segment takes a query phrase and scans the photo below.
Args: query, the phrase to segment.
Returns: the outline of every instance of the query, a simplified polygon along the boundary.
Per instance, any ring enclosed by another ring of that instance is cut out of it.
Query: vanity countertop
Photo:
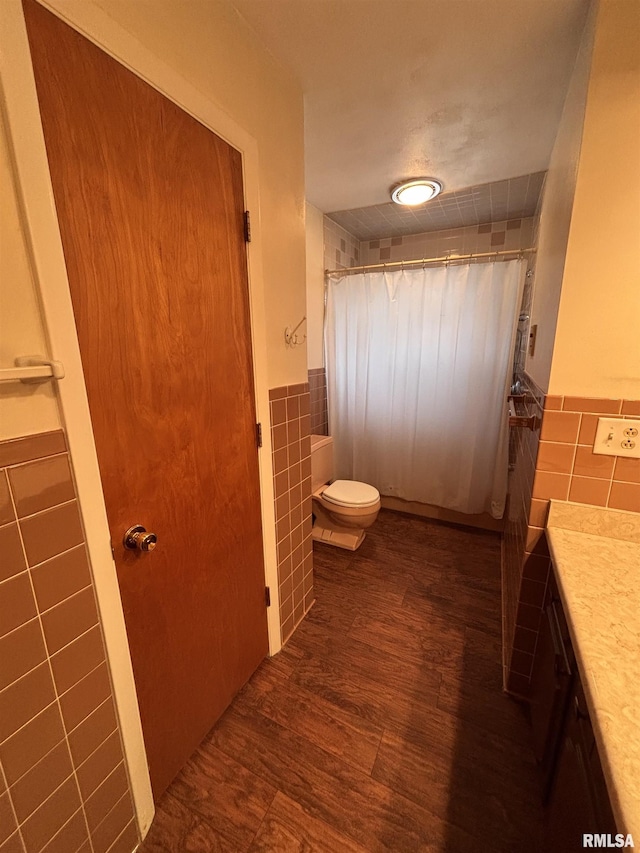
[[[619,831],[630,834],[640,841],[640,514],[551,500],[547,528],[547,538],[586,696],[599,753]]]

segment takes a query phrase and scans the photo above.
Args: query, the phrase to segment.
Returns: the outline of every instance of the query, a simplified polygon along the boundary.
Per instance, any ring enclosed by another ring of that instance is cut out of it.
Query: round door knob
[[[157,538],[156,534],[148,532],[142,525],[134,525],[125,532],[123,539],[124,547],[129,550],[136,550],[148,552],[154,549],[157,543]]]

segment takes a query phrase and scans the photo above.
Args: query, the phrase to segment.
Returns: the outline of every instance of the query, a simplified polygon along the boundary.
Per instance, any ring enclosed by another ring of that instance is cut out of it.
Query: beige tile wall
[[[271,428],[272,432],[273,466],[281,637],[284,644],[314,602],[313,588],[311,486],[310,409],[309,384],[302,384],[270,389]]]
[[[519,431],[516,468],[511,479],[509,516],[504,543],[503,575],[505,580],[504,616],[505,620],[506,684],[514,692],[527,695],[550,564],[544,529],[550,498],[640,512],[640,460],[598,455],[592,452],[598,416],[640,416],[640,401],[545,395],[525,376],[528,390],[525,408],[539,418],[537,429],[533,432]]]
[[[371,241],[363,241],[360,245],[361,264],[371,264],[390,261],[412,260],[433,257],[440,257],[452,254],[465,254],[528,248],[534,245],[534,218],[526,218],[423,233],[400,237],[389,237]]]
[[[361,263],[361,245],[359,240],[343,228],[325,216],[324,221],[324,269],[341,269],[356,266]]]
[[[0,443],[0,852],[5,853],[85,853],[130,853],[139,842],[107,665],[104,645],[64,433],[58,431]]]
[[[327,391],[326,372],[324,368],[310,369],[308,373],[309,378],[310,400],[310,428],[311,434],[318,435],[328,435],[328,412]]]
[[[600,416],[627,417],[640,417],[640,401],[564,396],[547,396],[540,438],[530,520],[532,539],[539,535],[549,498],[554,498],[636,512],[640,512],[640,459],[607,456],[592,453],[598,420]]]
[[[525,372],[526,358],[529,345],[529,336],[531,324],[531,317],[537,261],[537,251],[528,255],[528,268],[524,283],[518,326],[519,335],[516,341],[516,351],[514,357],[514,375],[520,375]],[[541,210],[544,187],[546,180],[545,176],[535,216],[531,219],[531,230],[522,233],[522,248],[527,248],[524,243],[528,241],[528,247],[537,247],[540,225]]]
[[[526,695],[529,683],[530,661],[526,656],[516,672],[512,668],[523,660],[523,655],[532,655],[535,648],[540,610],[548,574],[548,556],[537,553],[530,559],[526,553],[527,549],[528,524],[544,403],[544,394],[526,374],[521,377],[526,392],[524,403],[518,404],[519,414],[535,417],[535,429],[511,428],[511,438],[514,445],[515,464],[509,478],[509,497],[503,544],[502,567],[503,609],[504,677],[505,685],[514,693]],[[532,606],[538,608],[534,613]]]

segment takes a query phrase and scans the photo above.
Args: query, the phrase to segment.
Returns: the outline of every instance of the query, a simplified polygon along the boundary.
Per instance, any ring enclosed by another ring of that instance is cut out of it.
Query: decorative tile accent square
[[[324,269],[340,269],[356,265],[360,256],[360,241],[347,230],[324,216]]]

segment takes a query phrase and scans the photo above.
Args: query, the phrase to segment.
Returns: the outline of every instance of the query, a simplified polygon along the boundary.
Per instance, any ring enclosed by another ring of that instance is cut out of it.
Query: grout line
[[[50,800],[68,781],[74,777],[73,769],[72,772],[47,796],[44,800],[40,801],[34,809],[21,821],[20,826],[24,826],[42,806]],[[60,829],[56,831],[55,835],[45,841],[45,847],[52,839],[71,819],[82,807],[82,799],[78,790],[81,806],[75,810],[71,816]]]
[[[21,731],[35,719],[46,711],[53,706],[57,704],[57,695],[52,702],[45,706],[32,717],[28,720],[22,725],[5,738],[4,740],[0,742],[0,746],[4,745],[5,743]],[[42,666],[46,661],[42,661],[38,666]]]
[[[116,726],[100,743],[78,766],[78,769],[82,767],[94,756],[96,752],[104,746],[104,745],[114,734],[118,732],[117,721],[116,722]],[[124,762],[124,758],[121,758],[116,765],[96,786],[86,798],[87,801],[103,783],[118,765]],[[129,788],[127,788],[127,792],[129,792]]]
[[[50,657],[47,649],[47,661],[51,680],[63,728],[64,736],[66,743],[69,756],[73,770],[73,775],[76,787],[81,804],[89,841],[90,850],[95,853],[89,830],[87,818],[75,766],[72,755],[69,742],[68,735],[60,702],[60,695],[57,689]],[[22,549],[27,566],[29,566],[21,526],[22,525],[18,524],[18,530]],[[28,568],[29,578],[32,594],[37,608],[37,599],[30,568]],[[37,609],[37,617],[39,621],[41,633],[46,646],[46,637],[43,626],[40,611]],[[14,512],[17,512],[12,488],[10,488],[9,492]]]
[[[613,483],[613,479],[611,479],[609,483],[609,488],[608,488],[606,500],[605,507],[609,507],[609,505]]]
[[[74,643],[84,637],[92,631],[97,627],[99,627],[99,623],[97,620],[96,622],[81,634],[80,634],[75,637],[69,642],[52,653],[48,651],[48,645],[47,650],[49,657],[53,658],[66,649]],[[103,662],[105,659],[103,657]],[[46,637],[45,642],[46,644]],[[96,667],[92,668],[95,669]]]
[[[107,853],[113,849],[124,833],[129,827],[133,823],[134,825],[136,820],[135,816],[126,824],[124,828],[119,834],[114,841],[110,846],[106,852]],[[138,830],[136,825],[136,836],[138,839],[134,852],[138,850],[140,845],[139,836]]]
[[[60,698],[64,697],[68,693],[100,668],[108,662],[104,658],[102,661],[85,675],[75,684],[68,688],[60,694]],[[100,706],[98,706],[91,710],[71,731],[75,730],[78,726]],[[104,700],[99,704],[101,705],[107,700]],[[65,732],[66,730],[66,723],[65,725]],[[64,716],[63,718],[63,724],[64,722]]]
[[[38,605],[38,612],[42,614],[48,614],[58,607],[69,602],[73,598],[78,595],[84,592],[92,586],[91,579],[88,584],[72,593],[55,604],[42,610]],[[36,605],[38,600],[36,599]]]
[[[85,547],[85,542],[83,541],[50,557],[29,567],[32,568],[38,568],[45,565],[46,563],[51,562],[59,557],[68,553],[78,548]]]
[[[72,503],[77,502],[77,498],[73,498],[63,502],[45,508],[33,513],[27,515],[21,516],[17,516],[17,508],[14,502],[14,510],[19,522],[27,520],[43,514],[52,510],[68,505]],[[13,493],[12,498],[13,500]]]
[[[632,485],[638,485],[638,483],[631,481],[619,480],[612,477],[599,477],[590,475],[582,474],[572,474],[569,476],[593,480],[601,482],[615,482],[624,483]]]
[[[24,627],[37,619],[37,612],[35,615],[1,636],[0,639],[3,639],[20,630]],[[44,662],[42,659],[38,664],[13,681],[9,683],[3,688],[0,691],[1,692],[9,686],[14,683],[25,675],[32,671]],[[9,580],[19,576],[20,575],[13,575]],[[22,572],[18,574],[25,574]],[[46,650],[46,643],[45,645],[45,652]]]
[[[46,758],[52,752],[65,740],[63,736],[56,744],[31,767],[19,776],[10,786],[7,781],[7,788],[13,787],[29,773],[38,764]]]
[[[82,809],[78,808],[71,817],[58,831],[53,837],[51,841],[57,837],[62,831],[71,821]],[[83,840],[78,848],[76,848],[75,853],[86,843],[86,840],[88,840],[91,845],[90,839],[85,840]],[[49,843],[51,842],[46,842]]]
[[[4,470],[8,471],[16,468],[23,467],[27,465],[34,464],[47,460],[64,456],[68,458],[69,454],[67,450],[63,450],[46,456],[33,459],[25,460],[21,462],[12,463],[4,467]]]
[[[121,767],[126,770],[125,765],[124,759],[121,759],[118,763],[107,775],[87,798],[87,801],[96,794],[100,787],[106,783],[119,769]],[[127,781],[127,788],[125,792],[126,794],[128,791],[128,779]],[[123,794],[119,799],[122,799]],[[125,776],[126,778],[126,771]]]
[[[83,591],[92,585],[91,581],[88,585],[79,590],[78,590],[50,607],[43,610],[39,607],[37,598],[35,595],[35,588],[34,591],[34,597],[36,606],[38,613],[45,613],[50,611],[59,605],[67,601],[75,595]],[[0,581],[0,587],[5,584],[26,572],[30,572],[34,568],[36,568],[43,563],[31,567],[25,562],[25,568],[13,575]],[[26,559],[26,554],[24,554],[24,548],[23,553]]]
[[[10,793],[10,789],[7,781],[5,772],[2,764],[0,761],[0,773],[2,776],[4,783],[10,808],[13,815],[16,826],[16,830],[7,837],[10,838],[16,831],[23,847],[23,851],[27,849],[18,819],[13,800]]]
[[[49,562],[58,557],[68,553],[76,548],[86,545],[84,538],[81,542],[77,543],[62,551],[47,558],[47,559],[31,565],[28,564],[30,569],[38,568],[48,562]],[[19,519],[18,522],[19,522],[25,519]],[[26,558],[26,552],[25,555]]]
[[[49,654],[45,643],[45,657],[29,670],[25,672],[17,678],[15,679],[0,690],[0,694],[9,689],[19,681],[24,678],[25,678],[39,668],[44,664],[46,664]],[[21,729],[18,729],[6,738],[7,741],[11,736]],[[13,630],[20,630],[20,628],[29,623],[23,623],[23,625]],[[29,620],[29,622],[35,621],[37,619],[37,615],[34,619]],[[37,716],[43,711],[40,711],[35,715]],[[9,636],[8,634],[3,636]],[[49,705],[45,707],[51,707]],[[49,704],[54,704],[53,702]],[[23,724],[27,725],[28,723]],[[24,726],[19,727],[23,728]],[[45,710],[44,708],[41,710]],[[34,719],[33,717],[30,719]]]
[[[116,802],[96,825],[93,831],[96,831],[119,805],[125,797],[129,797],[130,803],[131,800],[130,794],[128,788]],[[94,794],[97,789],[96,787],[90,796]],[[135,815],[132,808],[133,818],[135,820]],[[126,827],[130,821],[124,826]],[[112,844],[109,849],[113,846],[113,842]],[[120,834],[117,837],[122,833],[123,829]]]

